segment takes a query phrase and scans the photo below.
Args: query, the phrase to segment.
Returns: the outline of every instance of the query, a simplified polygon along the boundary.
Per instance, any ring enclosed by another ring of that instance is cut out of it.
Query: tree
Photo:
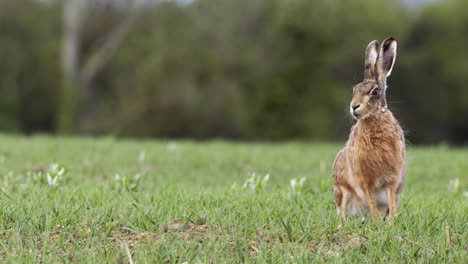
[[[135,22],[141,15],[146,2],[145,0],[133,0],[130,4],[129,10],[121,21],[103,37],[103,41],[85,58],[80,51],[80,31],[83,24],[87,17],[87,13],[92,3],[96,4],[100,1],[80,0],[65,0],[63,8],[64,16],[63,49],[63,87],[59,102],[57,121],[57,132],[62,133],[69,133],[73,131],[80,99],[89,92],[90,84],[95,77],[118,50],[119,46],[131,30]]]

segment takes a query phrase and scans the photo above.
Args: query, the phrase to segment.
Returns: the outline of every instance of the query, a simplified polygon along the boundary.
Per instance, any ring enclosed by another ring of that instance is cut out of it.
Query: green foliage
[[[237,144],[221,142],[200,143],[186,142],[117,141],[111,138],[93,139],[87,138],[13,137],[0,135],[0,180],[1,184],[0,217],[1,248],[0,263],[27,263],[32,262],[55,263],[69,262],[90,263],[110,263],[127,262],[126,244],[135,263],[260,263],[314,263],[318,262],[375,263],[466,263],[467,257],[466,238],[468,234],[468,197],[462,193],[468,188],[467,163],[468,153],[467,149],[453,149],[446,146],[410,149],[408,171],[398,208],[398,215],[393,226],[389,228],[386,222],[352,219],[344,223],[339,223],[332,197],[331,166],[336,153],[341,146],[329,144]],[[39,166],[56,160],[69,169],[58,188],[47,184],[45,174],[59,175],[63,167],[55,165],[43,168]],[[251,170],[259,172],[247,182],[254,189],[232,188],[233,184],[240,187]],[[138,175],[144,168],[145,177],[120,177],[116,180],[115,175]],[[21,176],[42,171],[38,180]],[[272,175],[265,181],[266,172]]]
[[[63,24],[63,7],[59,2],[46,4],[35,1],[2,1],[0,6],[0,128],[4,131],[35,132],[58,132],[60,123],[75,128],[75,133],[110,134],[118,136],[180,138],[222,138],[256,140],[281,140],[286,139],[337,140],[346,137],[350,123],[346,116],[352,85],[362,79],[364,48],[371,40],[394,36],[399,40],[399,54],[394,71],[390,79],[389,104],[408,131],[411,143],[428,143],[443,141],[462,143],[467,139],[468,91],[465,87],[468,67],[468,53],[462,48],[468,44],[466,31],[468,6],[464,0],[436,1],[417,10],[408,9],[401,1],[367,0],[338,1],[280,0],[218,0],[199,0],[187,5],[166,2],[145,11],[112,58],[96,77],[82,87],[64,81],[61,61]],[[87,16],[80,32],[80,65],[127,14],[127,9],[93,7]],[[64,104],[77,105],[78,112],[74,118],[72,113],[57,112]],[[75,87],[81,91],[69,91]]]
[[[1,60],[0,69],[0,128],[4,131],[20,131],[25,132],[52,131],[54,127],[54,116],[57,94],[61,87],[60,32],[60,8],[56,6],[49,6],[29,1],[1,1],[0,6],[0,56]]]
[[[411,130],[421,141],[432,142],[447,140],[458,143],[465,142],[468,129],[467,123],[463,121],[468,118],[468,94],[465,84],[468,80],[466,73],[468,65],[468,53],[462,47],[468,46],[467,27],[468,20],[465,15],[468,8],[466,1],[449,0],[451,1],[440,1],[437,5],[431,6],[421,11],[417,19],[412,26],[404,43],[402,53],[408,58],[403,60],[395,86],[408,87],[396,92],[400,102],[402,117],[404,112],[414,113],[406,116],[408,124],[417,123]],[[432,107],[427,107],[428,103]]]

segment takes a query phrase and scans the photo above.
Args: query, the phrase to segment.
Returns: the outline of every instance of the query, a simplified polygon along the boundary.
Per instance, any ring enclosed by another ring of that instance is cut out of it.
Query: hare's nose
[[[352,106],[353,111],[354,111],[360,107],[360,104],[359,104]]]

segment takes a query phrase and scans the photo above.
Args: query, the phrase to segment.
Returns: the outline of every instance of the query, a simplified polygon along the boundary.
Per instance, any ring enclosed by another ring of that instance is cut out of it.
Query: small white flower
[[[303,185],[306,179],[307,178],[303,177],[302,178],[298,180],[295,178],[291,179],[290,181],[290,185],[291,193],[300,193],[303,187]]]
[[[51,173],[47,173],[47,184],[50,186],[56,186],[57,184],[58,177],[54,177],[49,174]]]
[[[58,169],[59,165],[56,163],[52,163],[51,165],[50,163],[49,170],[50,171],[56,171]]]
[[[64,167],[63,169],[62,167],[57,173],[58,176],[60,176],[64,175],[65,171]]]
[[[458,178],[456,178],[449,181],[449,183],[448,190],[452,192],[458,193],[460,190],[460,182]]]
[[[297,180],[295,178],[290,180],[290,185],[292,189],[296,189],[295,188],[297,184]]]
[[[302,186],[306,179],[307,178],[303,177],[300,179],[300,183],[298,183]]]

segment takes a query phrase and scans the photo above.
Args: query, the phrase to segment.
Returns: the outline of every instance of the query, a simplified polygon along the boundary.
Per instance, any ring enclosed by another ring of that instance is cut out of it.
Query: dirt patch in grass
[[[112,251],[119,252],[118,257],[120,261],[126,262],[125,248],[128,248],[133,253],[142,245],[152,244],[156,247],[162,243],[184,242],[187,248],[215,240],[225,241],[228,251],[236,252],[240,249],[247,251],[254,256],[258,254],[263,250],[278,250],[287,252],[293,248],[304,248],[313,252],[320,252],[330,256],[335,256],[353,247],[360,247],[365,251],[367,239],[355,235],[345,234],[338,230],[332,237],[324,242],[311,239],[308,235],[301,232],[293,235],[299,239],[289,240],[287,235],[269,226],[259,227],[251,227],[250,231],[239,231],[237,226],[227,226],[216,224],[208,224],[204,221],[193,222],[175,219],[165,224],[161,224],[154,232],[147,231],[137,232],[125,225],[118,225],[112,229],[108,226],[96,227],[92,228],[86,223],[80,223],[75,226],[68,227],[58,226],[42,233],[34,239],[35,243],[25,243],[32,246],[29,252],[35,256],[37,261],[42,261],[44,252],[55,255],[57,261],[66,259],[73,262],[76,246],[96,250],[92,248],[107,245]],[[4,241],[12,241],[12,239],[22,239],[15,229],[8,229],[0,233]],[[89,243],[96,244],[90,248]],[[182,255],[182,260],[186,259]],[[45,245],[47,249],[43,250]]]

